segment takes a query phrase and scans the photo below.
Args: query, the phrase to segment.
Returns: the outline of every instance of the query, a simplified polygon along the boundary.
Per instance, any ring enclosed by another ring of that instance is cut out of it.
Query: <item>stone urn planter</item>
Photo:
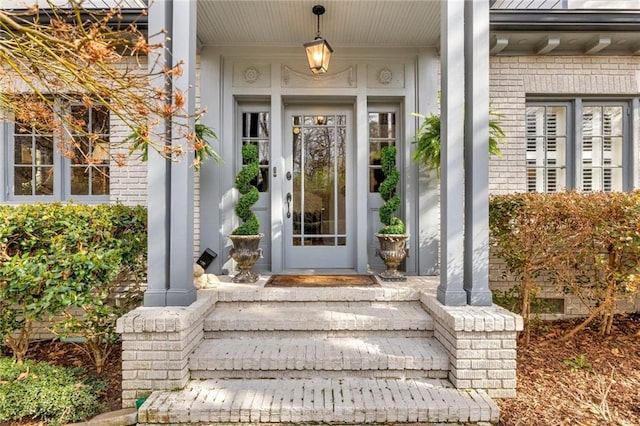
[[[379,189],[380,195],[384,202],[379,211],[379,216],[382,227],[375,235],[378,239],[380,247],[376,249],[376,253],[386,265],[387,270],[377,275],[384,281],[406,281],[406,277],[397,269],[407,255],[407,241],[409,237],[405,225],[401,219],[395,215],[402,203],[400,196],[396,192],[399,182],[400,174],[396,166],[396,146],[385,146],[380,150],[382,171],[385,179],[381,183]]]
[[[257,260],[262,257],[262,249],[258,246],[264,234],[258,234],[256,235],[229,235],[229,239],[233,242],[233,246],[230,250],[230,255],[237,264],[238,273],[233,277],[232,281],[236,283],[254,283],[259,279],[259,275],[251,269]]]
[[[237,264],[239,272],[232,280],[236,283],[254,283],[259,279],[259,275],[252,270],[253,266],[258,258],[262,257],[262,250],[258,247],[263,234],[258,231],[260,226],[258,218],[250,207],[259,200],[259,191],[253,184],[253,180],[259,175],[258,148],[252,144],[247,144],[242,147],[242,155],[243,165],[236,177],[235,187],[240,194],[234,210],[241,222],[228,237],[234,244],[230,251],[230,255]]]
[[[387,269],[378,275],[383,281],[406,281],[406,277],[402,272],[398,271],[398,267],[406,257],[408,252],[407,246],[408,234],[384,234],[376,233],[375,235],[378,239],[380,247],[376,249],[376,254],[382,259],[385,264]]]

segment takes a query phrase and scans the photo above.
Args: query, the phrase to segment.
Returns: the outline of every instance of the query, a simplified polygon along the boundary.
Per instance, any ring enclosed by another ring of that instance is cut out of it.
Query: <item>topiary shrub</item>
[[[80,378],[80,369],[68,369],[43,362],[35,362],[27,359],[22,365],[16,364],[12,358],[0,358],[0,423],[27,420],[41,420],[50,425],[57,425],[86,419],[94,415],[99,406],[98,393],[105,390],[106,384],[101,380]]]
[[[253,182],[259,176],[258,150],[256,146],[252,144],[247,144],[242,147],[242,152],[243,166],[236,177],[235,187],[241,194],[234,211],[241,221],[241,225],[236,228],[232,233],[234,235],[255,235],[259,233],[259,222],[257,217],[251,208],[259,199],[259,193]]]
[[[381,158],[382,172],[385,178],[383,182],[380,184],[379,191],[384,203],[379,212],[379,216],[380,220],[383,225],[378,233],[383,234],[404,234],[406,230],[404,224],[399,218],[395,216],[395,212],[399,209],[401,203],[400,196],[396,193],[396,189],[399,182],[400,176],[399,172],[396,167],[396,148],[393,146],[387,146],[381,149]]]

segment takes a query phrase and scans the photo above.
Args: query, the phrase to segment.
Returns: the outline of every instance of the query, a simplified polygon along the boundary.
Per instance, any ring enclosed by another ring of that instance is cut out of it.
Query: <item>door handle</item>
[[[290,204],[292,200],[292,195],[289,191],[286,196],[287,208],[287,215],[286,213],[287,218],[291,218],[290,205]]]

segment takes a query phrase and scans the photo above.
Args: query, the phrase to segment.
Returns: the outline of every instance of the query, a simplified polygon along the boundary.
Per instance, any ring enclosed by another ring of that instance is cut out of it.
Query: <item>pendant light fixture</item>
[[[317,16],[317,31],[315,39],[312,41],[304,44],[310,69],[315,74],[327,73],[329,63],[333,50],[327,41],[321,37],[320,30],[320,16],[326,11],[323,5],[316,5],[312,8],[312,12]]]

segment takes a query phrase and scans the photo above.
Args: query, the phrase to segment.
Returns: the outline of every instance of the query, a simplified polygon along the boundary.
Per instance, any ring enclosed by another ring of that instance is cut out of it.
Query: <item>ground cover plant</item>
[[[0,358],[0,422],[17,421],[32,419],[38,419],[50,425],[57,425],[68,422],[82,420],[93,415],[99,407],[99,399],[97,393],[105,388],[106,382],[102,380],[96,380],[89,377],[81,377],[81,372],[76,368],[66,368],[52,365],[46,362],[35,362],[27,359],[23,364],[16,364],[12,358]]]

